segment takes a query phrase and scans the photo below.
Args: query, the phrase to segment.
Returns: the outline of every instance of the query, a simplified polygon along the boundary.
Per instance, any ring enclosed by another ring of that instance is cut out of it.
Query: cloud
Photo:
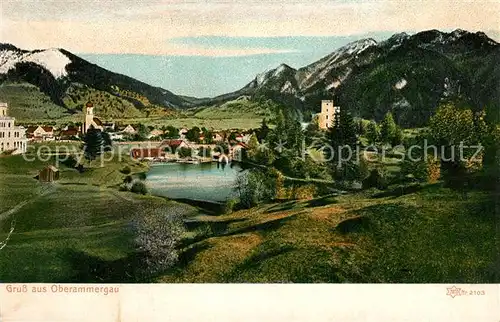
[[[500,3],[496,1],[469,2],[452,0],[374,1],[263,1],[216,1],[188,2],[177,0],[126,0],[122,1],[72,0],[67,1],[53,0],[42,1],[20,0],[4,0],[1,7],[0,40],[26,48],[62,47],[75,52],[86,53],[132,53],[156,55],[177,55],[226,56],[289,52],[296,49],[261,46],[253,46],[254,42],[224,45],[211,43],[189,42],[193,37],[206,36],[218,36],[234,38],[258,38],[300,36],[344,36],[392,31],[418,31],[428,29],[451,29],[460,28],[473,31],[499,31],[497,19],[500,10]]]

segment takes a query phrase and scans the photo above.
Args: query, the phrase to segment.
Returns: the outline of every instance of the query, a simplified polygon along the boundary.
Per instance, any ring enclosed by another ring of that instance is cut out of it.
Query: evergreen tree
[[[397,127],[392,115],[392,113],[388,112],[387,112],[384,118],[381,123],[380,128],[380,138],[382,143],[387,144],[391,144],[397,130]]]
[[[265,118],[262,120],[261,127],[256,131],[256,135],[259,142],[263,142],[264,139],[265,141],[270,131]]]
[[[335,115],[333,127],[330,128],[329,135],[330,143],[333,150],[333,158],[331,158],[332,166],[332,175],[338,180],[345,180],[349,181],[354,180],[358,177],[357,173],[359,173],[359,164],[355,161],[359,158],[355,155],[356,151],[357,138],[356,133],[356,124],[350,114],[344,110],[342,110]],[[345,160],[346,155],[340,156],[340,153],[348,153],[346,150],[347,146],[350,150],[351,160]]]
[[[333,127],[330,128],[329,135],[330,143],[335,150],[339,147],[346,146],[355,147],[357,143],[356,125],[350,113],[343,111],[335,115]]]
[[[397,126],[393,136],[391,140],[391,145],[394,147],[402,144],[403,140],[403,131],[398,127]]]
[[[255,161],[255,157],[256,157],[259,151],[259,143],[256,135],[255,134],[251,136],[249,142],[248,141],[247,155],[250,160]]]
[[[84,144],[83,147],[84,156],[90,163],[98,157],[104,150],[104,140],[102,136],[102,132],[99,130],[91,126],[87,131],[83,139]]]
[[[104,144],[104,151],[106,151],[107,152],[112,150],[112,141],[110,136],[109,133],[105,132],[101,132]]]
[[[375,121],[371,121],[368,125],[366,131],[366,137],[368,140],[369,144],[373,145],[377,143],[379,141],[380,137],[380,132],[378,127]]]

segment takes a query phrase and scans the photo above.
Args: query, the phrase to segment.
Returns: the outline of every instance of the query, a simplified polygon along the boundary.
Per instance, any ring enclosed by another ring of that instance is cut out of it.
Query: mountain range
[[[459,29],[449,33],[436,30],[430,30],[411,35],[404,33],[396,34],[384,41],[378,42],[370,38],[349,43],[317,61],[298,69],[282,64],[271,70],[259,74],[244,87],[234,92],[211,98],[196,98],[177,95],[167,90],[149,85],[129,77],[109,71],[85,60],[63,49],[54,49],[26,51],[9,44],[0,44],[0,95],[7,96],[16,88],[13,84],[26,84],[34,88],[27,93],[35,93],[61,110],[58,115],[44,115],[48,118],[78,112],[86,99],[93,99],[106,106],[106,114],[115,117],[124,117],[165,112],[194,107],[218,105],[247,95],[255,99],[271,99],[284,105],[306,119],[319,110],[321,99],[334,99],[336,104],[350,111],[353,115],[369,119],[380,120],[387,111],[392,111],[398,123],[404,126],[422,126],[443,99],[458,97],[470,103],[475,108],[487,108],[494,113],[500,113],[500,45],[482,32],[473,33]],[[21,99],[18,104],[28,104]]]

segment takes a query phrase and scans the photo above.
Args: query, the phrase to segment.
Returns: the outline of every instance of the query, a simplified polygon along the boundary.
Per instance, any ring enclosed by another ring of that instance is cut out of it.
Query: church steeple
[[[94,106],[92,102],[90,101],[88,101],[85,106],[85,119],[83,127],[83,133],[86,133],[90,127],[93,123],[94,115],[94,111],[93,113]]]

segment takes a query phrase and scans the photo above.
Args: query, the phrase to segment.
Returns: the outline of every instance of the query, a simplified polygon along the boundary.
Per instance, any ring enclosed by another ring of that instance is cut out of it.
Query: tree
[[[481,142],[484,138],[484,133],[480,132],[486,127],[481,120],[476,118],[470,108],[461,105],[457,103],[448,102],[438,107],[435,114],[431,119],[429,124],[431,139],[435,145],[440,146],[441,166],[441,172],[447,184],[454,187],[461,187],[464,183],[466,171],[464,160],[472,156],[474,149],[464,149],[460,146],[473,146]]]
[[[106,151],[107,152],[112,150],[112,141],[110,136],[109,133],[105,132],[101,132],[102,137],[104,142],[104,151]]]
[[[381,123],[380,128],[380,138],[383,144],[391,144],[392,141],[395,135],[397,128],[397,126],[393,118],[392,113],[388,112],[387,112],[384,118]]]
[[[183,236],[185,229],[181,215],[182,211],[179,206],[172,206],[168,209],[160,208],[148,208],[143,211],[134,223],[135,242],[137,249],[144,257],[144,261],[141,262],[143,266],[142,268],[146,274],[155,274],[164,270],[172,266],[178,259],[177,247]]]
[[[137,133],[135,136],[136,140],[141,141],[147,140],[148,137],[150,132],[148,128],[143,124],[139,124],[137,129]]]
[[[333,128],[332,126],[329,131],[329,135],[330,143],[336,152],[338,149],[338,147],[348,146],[353,148],[357,145],[356,125],[351,114],[344,110],[342,110],[335,115]]]
[[[263,142],[264,139],[265,141],[270,131],[270,129],[267,124],[265,117],[262,121],[260,128],[255,133],[259,142]]]
[[[346,110],[342,110],[335,115],[333,127],[330,128],[328,135],[333,154],[331,159],[332,167],[332,175],[338,180],[345,180],[350,181],[355,179],[359,176],[355,175],[359,172],[359,164],[356,163],[357,157],[355,154],[357,150],[356,149],[357,140],[356,131],[356,125],[351,115]],[[350,152],[351,157],[348,161],[344,158],[347,157],[339,154],[346,152],[346,147]]]
[[[84,144],[83,145],[83,150],[85,158],[91,163],[94,160],[101,154],[104,152],[104,141],[101,130],[95,129],[92,125],[87,131],[83,139]]]
[[[378,127],[375,121],[372,120],[367,126],[366,133],[366,137],[368,141],[369,144],[374,145],[379,141],[380,137],[380,132]]]
[[[403,130],[402,132],[401,128],[397,127],[391,140],[391,144],[393,148],[394,147],[402,144],[403,140]]]
[[[185,135],[188,140],[192,142],[198,142],[200,137],[200,133],[201,131],[199,127],[196,126],[191,129],[189,129]]]
[[[173,139],[175,139],[179,137],[179,130],[176,128],[170,125],[163,128],[164,134],[164,138]]]
[[[202,132],[204,137],[204,143],[207,144],[212,144],[214,141],[213,137],[213,133],[209,130],[205,128],[202,128]]]
[[[247,145],[248,146],[247,151],[247,155],[250,160],[255,161],[255,157],[256,157],[259,151],[259,143],[257,137],[257,135],[252,135]]]
[[[236,132],[231,132],[228,137],[228,139],[231,143],[231,141],[236,141],[236,134],[237,136]]]
[[[305,130],[304,133],[305,140],[307,145],[309,145],[313,143],[315,139],[319,138],[317,137],[322,137],[322,131],[320,131],[319,124],[319,118],[317,115],[312,118],[311,122],[307,125]]]

